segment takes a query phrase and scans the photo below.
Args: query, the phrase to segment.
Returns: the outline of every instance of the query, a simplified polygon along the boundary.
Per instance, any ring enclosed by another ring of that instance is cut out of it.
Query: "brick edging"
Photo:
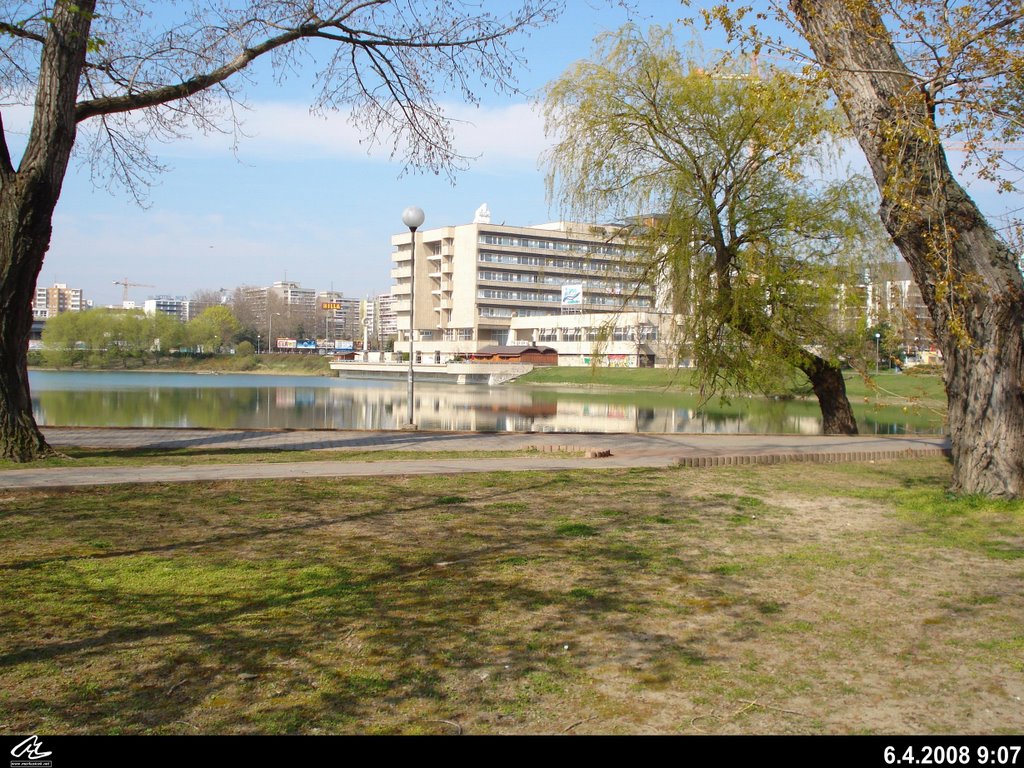
[[[682,467],[704,467],[798,463],[834,463],[919,458],[937,456],[951,456],[951,449],[939,447],[883,451],[782,453],[758,454],[741,454],[706,456],[688,456],[677,459],[675,465]]]

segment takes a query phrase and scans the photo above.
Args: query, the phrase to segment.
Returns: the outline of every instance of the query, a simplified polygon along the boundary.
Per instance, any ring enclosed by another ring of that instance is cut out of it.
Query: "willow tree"
[[[684,316],[682,342],[693,352],[705,393],[740,388],[748,391],[766,387],[782,368],[803,373],[818,399],[826,434],[857,432],[838,357],[850,345],[836,310],[840,281],[874,229],[869,223],[862,182],[828,180],[825,172],[844,121],[823,103],[823,94],[787,72],[764,70],[755,76],[726,60],[699,67],[675,49],[670,31],[654,28],[646,35],[629,26],[600,39],[590,60],[580,62],[547,87],[545,104],[546,128],[557,140],[549,155],[549,190],[569,214],[590,219],[610,217],[633,222],[628,233],[652,282],[671,287],[676,311]]]
[[[1017,0],[792,0],[786,5],[768,2],[761,11],[773,11],[808,41],[811,51],[794,50],[793,40],[767,39],[743,19],[748,9],[721,4],[708,13],[708,20],[723,23],[734,36],[808,58],[808,73],[817,73],[829,84],[848,117],[881,194],[880,219],[910,267],[931,316],[942,353],[953,464],[953,488],[957,491],[1018,498],[1024,496],[1024,285],[1020,256],[1009,245],[1007,236],[992,225],[952,172],[942,141],[961,141],[971,170],[1005,191],[1014,191],[1021,167],[1007,167],[1006,144],[1019,141],[1024,131],[1024,6]]]
[[[6,105],[18,101],[32,108],[32,123],[20,161],[13,158],[0,124],[0,457],[24,461],[48,450],[32,416],[26,361],[35,285],[50,241],[52,216],[73,149],[77,143],[96,175],[139,195],[151,174],[161,169],[150,151],[149,141],[173,139],[193,129],[232,128],[243,73],[257,58],[270,58],[281,74],[294,73],[307,57],[319,57],[316,110],[350,107],[353,121],[375,142],[386,142],[412,166],[450,172],[458,162],[452,128],[439,104],[438,95],[451,93],[473,103],[475,83],[508,90],[520,55],[508,45],[511,36],[551,20],[560,9],[560,0],[522,0],[510,14],[487,13],[470,0],[437,0],[413,3],[394,0],[268,0],[158,4],[104,0],[45,0],[5,4],[0,11],[0,81]]]

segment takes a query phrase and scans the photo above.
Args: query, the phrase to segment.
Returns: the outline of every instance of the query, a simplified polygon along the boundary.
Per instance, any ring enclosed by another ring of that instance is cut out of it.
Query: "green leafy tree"
[[[174,327],[182,325],[176,319],[165,316],[166,320],[148,317],[141,312],[127,312],[119,310],[95,309],[83,312],[66,312],[48,320],[43,332],[46,361],[52,365],[62,367],[85,363],[100,367],[116,365],[128,367],[131,362],[137,360],[144,362],[155,346],[158,328],[164,328],[169,334]]]
[[[173,349],[178,347],[186,342],[186,327],[178,317],[157,311],[149,319],[151,327],[152,349],[154,356],[158,358],[169,353]]]
[[[676,312],[685,317],[684,341],[697,360],[703,392],[770,389],[795,368],[807,377],[819,401],[825,433],[855,433],[857,429],[837,356],[852,345],[835,320],[839,280],[847,275],[864,243],[875,235],[862,181],[825,182],[834,137],[844,129],[840,114],[826,108],[822,91],[783,71],[765,71],[756,78],[726,59],[707,67],[688,60],[676,49],[670,31],[654,28],[646,35],[629,26],[600,39],[592,59],[579,63],[547,87],[545,106],[547,128],[558,140],[550,154],[549,187],[571,215],[598,220],[608,217],[634,221],[628,236],[640,248],[649,281],[670,286]]]
[[[707,13],[707,21],[722,24],[737,39],[805,57],[812,72],[827,82],[847,116],[882,197],[881,220],[912,271],[933,322],[937,342],[942,352],[955,491],[1024,498],[1024,282],[1019,254],[1008,242],[1020,243],[1019,219],[1006,235],[991,224],[952,172],[942,141],[962,141],[970,167],[1006,190],[1014,190],[1020,167],[1007,167],[1006,143],[1019,141],[1024,133],[1024,7],[1016,0],[790,0],[785,4],[770,2],[760,12],[772,12],[807,41],[810,51],[797,51],[792,39],[766,37],[745,21],[749,6],[720,4]]]
[[[48,365],[59,368],[74,366],[85,359],[85,351],[78,346],[83,337],[83,313],[77,312],[65,312],[48,319],[43,329],[42,338],[44,346],[44,359]]]
[[[187,2],[169,5],[154,15],[150,4],[131,0],[43,0],[4,4],[0,11],[0,76],[5,104],[19,101],[34,112],[21,160],[12,157],[0,118],[0,457],[27,462],[49,451],[34,420],[27,373],[27,348],[31,329],[33,292],[51,237],[53,216],[73,148],[81,142],[81,155],[92,163],[95,178],[142,197],[148,180],[161,167],[148,148],[150,140],[168,140],[187,134],[191,128],[234,130],[243,73],[255,59],[269,58],[281,74],[295,72],[303,56],[318,56],[316,111],[350,107],[353,122],[375,143],[384,142],[411,167],[453,173],[464,161],[454,149],[454,131],[437,97],[453,91],[470,103],[478,99],[473,83],[483,82],[506,92],[513,87],[513,74],[522,57],[509,43],[511,37],[552,20],[561,10],[560,0],[522,0],[494,13],[469,0],[399,1],[254,0],[242,3]]]
[[[243,329],[241,324],[228,307],[219,305],[204,310],[200,315],[189,322],[187,329],[187,336],[192,346],[201,347],[208,353],[219,353],[224,346],[229,346]]]

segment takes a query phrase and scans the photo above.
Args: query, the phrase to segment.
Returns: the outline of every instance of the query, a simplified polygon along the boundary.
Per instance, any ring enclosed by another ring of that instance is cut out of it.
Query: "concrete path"
[[[473,472],[684,466],[755,463],[861,461],[934,454],[948,451],[948,439],[943,436],[887,436],[753,435],[484,433],[379,431],[44,428],[44,433],[53,447],[77,446],[93,448],[163,450],[186,448],[216,450],[286,450],[512,451],[535,447],[542,453],[531,457],[358,461],[327,461],[248,464],[209,464],[185,466],[31,468],[0,471],[0,488],[8,489],[139,483],[381,475],[438,474]],[[564,455],[567,451],[584,452],[589,458]]]

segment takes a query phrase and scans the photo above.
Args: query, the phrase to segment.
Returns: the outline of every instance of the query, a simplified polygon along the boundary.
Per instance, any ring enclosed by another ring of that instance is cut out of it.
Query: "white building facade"
[[[529,227],[494,225],[483,207],[472,224],[427,229],[416,232],[415,282],[409,232],[392,236],[392,294],[400,345],[408,340],[412,305],[410,290],[415,292],[415,310],[412,314],[417,352],[425,359],[443,363],[490,345],[539,343],[558,349],[560,364],[592,364],[651,365],[667,361],[672,317],[657,311],[654,287],[646,280],[616,228],[561,222]]]
[[[143,308],[146,315],[152,316],[159,312],[177,317],[183,323],[187,323],[191,318],[191,302],[183,296],[174,297],[168,296],[158,296],[149,298],[144,301]]]

